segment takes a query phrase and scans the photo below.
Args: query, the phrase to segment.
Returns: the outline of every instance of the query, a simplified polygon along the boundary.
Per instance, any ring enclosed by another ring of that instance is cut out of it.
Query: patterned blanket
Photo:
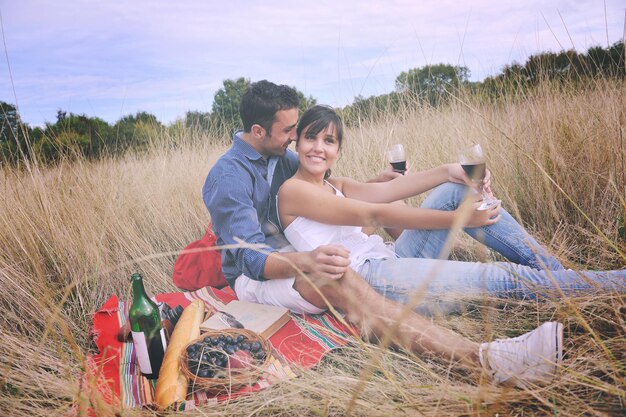
[[[200,405],[216,403],[266,388],[279,381],[296,376],[301,372],[314,366],[332,349],[349,343],[356,334],[355,330],[345,326],[330,314],[308,315],[303,316],[292,314],[292,318],[269,339],[272,346],[271,362],[257,384],[235,391],[217,396],[211,396],[202,391],[191,392],[185,403],[180,406],[179,410],[190,410]],[[98,390],[106,402],[120,408],[148,407],[152,408],[156,383],[141,376],[135,362],[133,343],[124,343],[117,340],[118,331],[126,322],[130,303],[119,299],[114,294],[93,317],[92,335],[100,353],[88,358],[89,375],[92,381],[96,381]],[[165,302],[171,306],[181,305],[185,307],[194,299],[201,299],[209,311],[219,310],[222,306],[235,298],[233,292],[207,287],[194,292],[161,294],[154,297],[160,302]]]

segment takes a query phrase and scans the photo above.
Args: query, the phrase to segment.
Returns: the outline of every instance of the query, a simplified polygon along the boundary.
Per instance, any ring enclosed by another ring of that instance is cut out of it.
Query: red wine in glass
[[[483,191],[483,183],[486,173],[486,166],[485,157],[482,148],[478,143],[468,148],[463,149],[459,154],[459,161],[463,169],[470,179],[477,184],[481,192],[483,199],[483,203],[479,209],[488,209],[500,203],[500,200],[495,199],[490,195]]]
[[[466,163],[461,163],[461,165],[466,174],[474,181],[478,182],[484,180],[486,173],[486,162],[464,162]]]
[[[390,162],[394,170],[394,171],[398,172],[403,173],[406,171],[406,161],[398,161],[394,162]]]
[[[392,166],[393,170],[400,173],[404,174],[406,170],[406,158],[404,149],[402,144],[396,144],[388,147],[387,154],[388,160]]]

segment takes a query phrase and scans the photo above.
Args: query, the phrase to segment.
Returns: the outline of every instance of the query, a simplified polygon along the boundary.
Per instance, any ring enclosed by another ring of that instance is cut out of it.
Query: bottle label
[[[165,330],[160,328],[159,335],[155,338],[150,339],[152,340],[147,340],[144,332],[132,332],[132,334],[135,350],[141,373],[157,378],[167,345]]]
[[[144,332],[138,332],[132,331],[132,336],[136,355],[139,366],[142,373],[147,374],[153,374],[152,367],[150,361],[147,344]]]
[[[167,340],[165,330],[163,327],[160,331],[161,340],[163,348],[163,352],[165,352],[167,348]]]

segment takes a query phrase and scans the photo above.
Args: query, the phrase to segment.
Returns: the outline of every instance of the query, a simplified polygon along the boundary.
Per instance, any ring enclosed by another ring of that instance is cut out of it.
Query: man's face
[[[267,132],[261,143],[261,150],[259,151],[264,157],[275,156],[280,156],[284,155],[289,144],[296,139],[296,127],[298,119],[298,108],[292,108],[294,109],[280,110],[276,113],[275,120],[272,125],[271,132]]]

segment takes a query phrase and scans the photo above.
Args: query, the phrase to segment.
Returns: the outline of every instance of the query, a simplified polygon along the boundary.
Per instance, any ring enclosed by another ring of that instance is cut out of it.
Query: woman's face
[[[333,166],[338,157],[339,151],[339,142],[336,133],[335,125],[331,123],[328,127],[317,134],[313,136],[308,134],[308,126],[304,129],[296,144],[296,149],[299,155],[299,166],[307,172],[316,176],[324,176],[325,172]]]

